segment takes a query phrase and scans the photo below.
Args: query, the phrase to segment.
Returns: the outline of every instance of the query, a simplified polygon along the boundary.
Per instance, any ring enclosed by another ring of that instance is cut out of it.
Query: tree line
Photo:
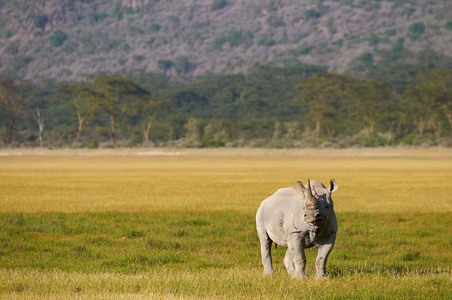
[[[149,145],[199,147],[236,146],[303,147],[314,146],[372,146],[425,143],[433,145],[450,140],[452,136],[452,68],[442,68],[435,63],[428,67],[417,64],[398,64],[388,68],[383,65],[366,73],[342,74],[327,72],[326,67],[289,63],[284,66],[277,66],[254,64],[246,74],[224,75],[207,75],[191,79],[182,78],[177,82],[168,82],[164,74],[148,73],[137,71],[121,74],[97,74],[82,81],[61,83],[45,80],[35,83],[27,82],[2,76],[0,80],[0,109],[3,122],[0,128],[4,145],[46,146],[50,147],[73,146],[81,147],[116,146]]]

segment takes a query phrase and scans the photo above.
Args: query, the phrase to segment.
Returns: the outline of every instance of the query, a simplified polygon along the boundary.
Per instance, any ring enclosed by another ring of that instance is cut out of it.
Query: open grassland
[[[0,150],[0,296],[8,298],[226,298],[385,298],[450,299],[452,295],[451,267],[452,261],[452,197],[449,189],[452,178],[452,154],[450,150],[433,149],[311,150],[134,150],[52,150]],[[294,186],[297,179],[306,182],[307,177],[325,182],[334,177],[340,186],[334,197],[339,226],[338,238],[328,263],[329,279],[314,280],[315,248],[307,251],[307,280],[294,280],[288,276],[283,266],[284,248],[273,249],[275,273],[273,277],[263,277],[254,217],[260,202],[281,187]]]

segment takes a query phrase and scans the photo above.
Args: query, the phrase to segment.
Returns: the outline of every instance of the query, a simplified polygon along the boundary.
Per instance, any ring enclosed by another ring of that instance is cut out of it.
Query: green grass
[[[143,156],[138,153],[95,152],[57,152],[0,157],[0,298],[225,298],[281,298],[360,299],[376,298],[447,299],[451,297],[452,229],[451,200],[447,188],[452,176],[452,162],[447,151],[438,153],[401,150],[394,152],[326,152],[246,151],[241,154],[237,152],[189,152],[185,155],[165,156]],[[261,201],[280,187],[292,185],[292,181],[309,177],[325,181],[334,176],[340,187],[334,197],[339,226],[337,241],[327,265],[330,278],[315,280],[315,249],[307,249],[307,280],[291,279],[283,267],[284,247],[273,249],[275,273],[271,278],[262,276],[259,245],[255,228],[255,212]]]
[[[41,214],[5,214],[1,216],[1,249],[0,262],[3,276],[9,273],[10,279],[0,278],[0,291],[7,294],[16,293],[35,293],[42,296],[61,291],[82,293],[88,295],[100,293],[145,293],[151,291],[157,294],[168,294],[194,296],[208,296],[240,297],[269,295],[290,297],[302,291],[313,297],[319,289],[327,299],[331,295],[324,285],[334,289],[349,286],[345,290],[333,292],[338,298],[385,295],[392,296],[409,295],[411,284],[415,284],[419,296],[433,295],[437,298],[446,297],[450,291],[451,239],[450,232],[443,229],[452,227],[452,222],[449,213],[436,214],[433,218],[430,214],[413,213],[405,214],[402,219],[399,214],[369,214],[345,213],[339,214],[340,233],[328,265],[330,278],[326,284],[323,280],[307,280],[313,287],[289,278],[283,266],[284,247],[274,250],[275,275],[271,279],[262,277],[259,253],[259,245],[255,232],[254,215],[227,212],[207,214],[191,213],[186,214],[130,213],[107,213]],[[308,263],[307,274],[313,278],[316,251],[310,248],[307,252]],[[385,289],[374,286],[377,282],[384,285]],[[406,287],[396,284],[405,281]],[[62,283],[57,283],[61,278],[65,278]]]

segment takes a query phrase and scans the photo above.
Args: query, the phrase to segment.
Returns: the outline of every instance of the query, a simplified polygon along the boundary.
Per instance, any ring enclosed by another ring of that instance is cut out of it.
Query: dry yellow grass
[[[113,150],[1,150],[0,155],[0,212],[71,212],[94,211],[215,211],[230,210],[249,213],[256,210],[260,202],[281,187],[294,186],[297,180],[317,179],[325,183],[334,177],[339,185],[339,189],[334,198],[336,211],[383,212],[395,211],[448,212],[452,211],[452,197],[449,190],[452,179],[452,152],[448,149],[374,149],[330,150],[268,150],[262,149],[168,150],[125,149]]]

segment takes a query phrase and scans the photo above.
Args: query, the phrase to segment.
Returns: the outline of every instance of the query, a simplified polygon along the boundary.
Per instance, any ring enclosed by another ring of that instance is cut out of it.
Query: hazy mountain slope
[[[346,72],[351,64],[365,52],[372,60],[378,60],[382,48],[392,51],[407,49],[415,52],[428,48],[452,57],[452,2],[443,0],[381,1],[373,0],[309,1],[283,0],[279,1],[257,0],[40,0],[0,0],[0,71],[27,79],[52,78],[59,80],[80,79],[82,75],[102,71],[119,72],[134,69],[149,71],[167,71],[168,76],[179,74],[190,76],[212,73],[231,73],[244,72],[249,65],[260,61],[286,64],[298,62],[329,65],[331,71]]]

